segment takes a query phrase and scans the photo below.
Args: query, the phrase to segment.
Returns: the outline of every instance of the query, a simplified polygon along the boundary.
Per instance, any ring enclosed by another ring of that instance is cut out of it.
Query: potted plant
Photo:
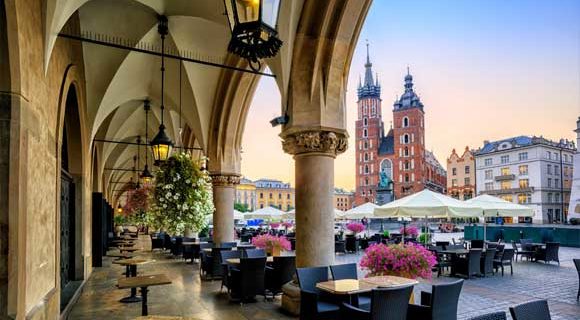
[[[388,230],[384,230],[383,233],[383,238],[389,239],[390,237],[390,232]]]
[[[432,234],[423,233],[419,235],[418,239],[417,239],[419,243],[426,244],[430,243],[432,238]]]
[[[407,236],[412,238],[416,238],[419,234],[417,227],[413,226],[405,226],[400,228],[400,232],[403,236]]]
[[[285,236],[276,236],[268,234],[260,235],[252,238],[251,243],[258,248],[263,249],[270,255],[275,256],[279,256],[281,253],[281,251],[291,251],[291,243],[287,240]]]
[[[364,231],[365,230],[365,226],[361,223],[357,222],[352,222],[347,224],[347,230],[348,230],[353,233],[352,234],[356,236],[359,233]]]
[[[436,262],[436,258],[433,253],[421,246],[414,244],[401,244],[395,245],[373,244],[366,249],[363,257],[361,260],[360,265],[363,270],[368,270],[367,276],[377,276],[390,275],[403,277],[413,279],[419,278],[430,279],[432,275],[432,269]]]

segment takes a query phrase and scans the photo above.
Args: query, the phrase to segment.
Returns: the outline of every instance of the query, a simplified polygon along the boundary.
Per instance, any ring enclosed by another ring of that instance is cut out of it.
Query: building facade
[[[333,199],[334,197],[334,207],[339,210],[344,211],[346,211],[352,208],[354,204],[354,192],[350,192],[343,189],[337,188],[336,189],[335,187]]]
[[[467,146],[461,156],[453,149],[451,154],[447,160],[447,194],[452,197],[461,200],[467,200],[473,198],[476,193],[475,178],[475,158],[472,151]]]
[[[394,102],[392,113],[393,124],[386,134],[382,117],[381,96],[381,87],[378,81],[378,76],[374,78],[367,45],[367,56],[364,81],[359,83],[357,109],[358,117],[355,124],[356,172],[356,180],[355,203],[359,205],[369,202],[377,202],[377,190],[389,190],[396,199],[409,195],[427,188],[444,194],[446,187],[446,175],[445,170],[440,164],[432,153],[425,149],[425,130],[424,107],[418,96],[413,90],[413,77],[408,73],[404,79],[404,94]]]
[[[248,179],[242,178],[239,183],[236,187],[236,203],[238,203],[246,206],[250,212],[256,210],[256,184]]]
[[[476,188],[479,194],[488,194],[496,196],[508,201],[529,206],[534,209],[533,223],[558,223],[564,221],[567,215],[571,189],[574,155],[576,151],[574,142],[562,139],[558,143],[541,137],[520,136],[492,142],[485,141],[484,146],[475,153],[476,173]],[[520,218],[520,222],[525,220]]]
[[[568,215],[568,221],[573,218],[580,219],[580,152],[577,148],[575,156],[574,155],[572,161],[574,164],[574,168],[572,169],[569,168],[569,171],[574,171],[569,204]],[[576,127],[575,131],[577,134],[577,146],[580,145],[580,116],[576,123]],[[570,172],[566,173],[571,174]]]
[[[281,181],[272,179],[261,179],[256,181],[255,180],[256,192],[256,209],[260,209],[269,206],[277,208],[284,211],[291,211],[295,206],[295,191],[289,183],[285,183]]]

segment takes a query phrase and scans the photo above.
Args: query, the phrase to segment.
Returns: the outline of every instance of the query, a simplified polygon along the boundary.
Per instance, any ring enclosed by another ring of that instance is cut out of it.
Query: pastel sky
[[[575,139],[575,121],[580,115],[580,0],[473,0],[467,1],[445,0],[375,0],[366,19],[353,60],[349,76],[347,97],[349,142],[350,148],[335,161],[335,186],[354,190],[355,176],[354,140],[352,135],[356,118],[356,88],[359,76],[364,74],[364,62],[366,58],[365,39],[369,40],[373,70],[378,73],[382,88],[383,118],[387,127],[392,117],[392,102],[403,90],[403,79],[408,64],[414,78],[415,88],[425,106],[426,120],[426,147],[433,151],[443,166],[453,148],[480,148],[485,140],[496,140],[518,135],[541,135],[554,140],[562,138]],[[250,110],[243,140],[242,173],[250,179],[265,177],[274,178],[294,183],[294,160],[282,151],[279,135],[280,127],[272,128],[268,122],[280,113],[278,90],[273,80],[264,78],[260,83]]]

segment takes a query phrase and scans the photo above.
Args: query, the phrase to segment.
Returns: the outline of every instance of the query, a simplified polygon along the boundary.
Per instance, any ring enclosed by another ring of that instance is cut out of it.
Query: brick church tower
[[[380,92],[381,88],[378,82],[378,76],[373,80],[372,64],[370,61],[368,43],[367,45],[367,60],[365,66],[365,70],[364,83],[359,80],[358,93],[358,116],[355,126],[356,135],[355,139],[356,155],[356,181],[355,202],[357,205],[368,202],[375,202],[379,168],[378,151],[383,129]]]
[[[413,89],[413,78],[407,70],[404,87],[405,91],[399,100],[394,102],[393,109],[393,122],[394,148],[396,155],[396,162],[393,169],[393,173],[394,179],[399,182],[394,190],[396,200],[397,199],[424,189],[426,168],[425,163],[426,156],[425,151],[425,138],[424,115],[423,105],[419,98]]]

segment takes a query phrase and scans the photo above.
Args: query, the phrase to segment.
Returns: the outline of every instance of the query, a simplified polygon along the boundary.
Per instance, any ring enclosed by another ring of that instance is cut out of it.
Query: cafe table
[[[133,258],[133,254],[129,253],[110,253],[105,256],[107,256],[119,259],[129,259]]]
[[[241,259],[239,258],[230,258],[225,261],[229,264],[234,265],[238,265],[241,263]],[[266,262],[269,263],[273,263],[274,259],[274,257],[273,256],[270,256],[266,257]]]
[[[418,284],[417,280],[394,276],[375,276],[373,277],[369,277],[362,279],[347,279],[326,281],[317,283],[316,288],[331,294],[339,296],[347,297],[353,305],[358,306],[358,299],[355,298],[357,294],[369,292],[377,288],[397,288],[411,286]],[[410,303],[414,303],[414,297],[411,293]]]
[[[126,252],[132,253],[139,250],[138,248],[130,247],[119,247],[119,250],[121,253]]]
[[[137,277],[137,266],[147,264],[153,262],[154,260],[135,258],[130,259],[126,259],[116,260],[111,263],[122,265],[126,267],[126,278]],[[136,296],[136,288],[131,288],[131,295],[127,297],[121,299],[120,302],[125,303],[132,303],[141,301],[140,297]]]
[[[148,287],[152,286],[156,286],[170,284],[172,283],[170,279],[164,274],[158,274],[154,275],[142,276],[127,278],[119,278],[117,286],[120,289],[132,289],[140,288],[141,295],[142,299],[142,316],[148,316],[148,294]]]

